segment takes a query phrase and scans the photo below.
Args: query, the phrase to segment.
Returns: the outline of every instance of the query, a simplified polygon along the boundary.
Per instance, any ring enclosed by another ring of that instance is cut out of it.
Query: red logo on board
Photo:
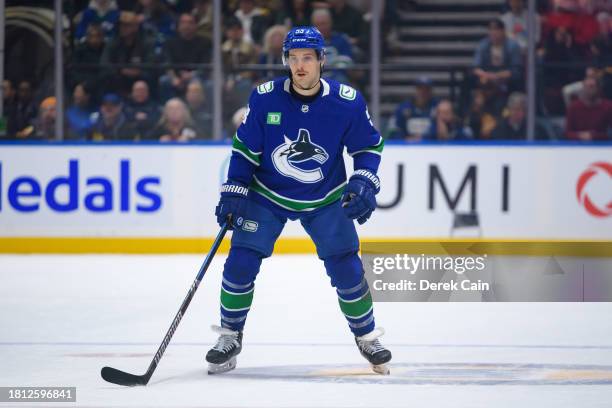
[[[577,182],[576,189],[577,198],[580,204],[582,204],[588,213],[596,217],[607,217],[612,215],[612,200],[606,204],[602,203],[594,203],[590,196],[586,192],[585,188],[591,179],[597,175],[604,174],[602,175],[607,175],[612,179],[612,163],[602,162],[597,162],[590,165],[588,169],[581,174]]]

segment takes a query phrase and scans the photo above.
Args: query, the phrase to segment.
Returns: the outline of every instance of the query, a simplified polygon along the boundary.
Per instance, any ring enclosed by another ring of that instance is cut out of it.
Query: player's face
[[[320,62],[314,49],[294,49],[289,52],[287,61],[291,71],[294,82],[300,87],[304,89],[312,88],[319,80],[320,74]]]

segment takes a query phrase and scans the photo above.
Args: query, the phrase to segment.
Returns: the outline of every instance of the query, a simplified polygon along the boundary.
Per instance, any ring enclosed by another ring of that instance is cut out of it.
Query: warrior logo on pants
[[[301,169],[294,164],[307,162],[311,160],[321,164],[327,161],[329,157],[328,153],[320,146],[314,143],[310,139],[310,134],[308,129],[299,129],[297,140],[292,141],[284,135],[285,143],[278,146],[272,153],[272,160],[276,170],[281,174],[285,176],[290,177],[304,183],[314,183],[323,179],[323,175],[320,167],[312,169]]]

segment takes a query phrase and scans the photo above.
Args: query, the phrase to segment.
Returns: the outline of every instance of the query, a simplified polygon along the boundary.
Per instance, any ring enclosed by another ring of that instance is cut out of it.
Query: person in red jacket
[[[566,122],[566,136],[568,139],[588,141],[597,140],[609,140],[608,132],[612,127],[612,102],[600,96],[600,86],[598,80],[594,78],[585,78],[583,82],[583,90],[579,98],[573,101],[570,105],[567,111]]]

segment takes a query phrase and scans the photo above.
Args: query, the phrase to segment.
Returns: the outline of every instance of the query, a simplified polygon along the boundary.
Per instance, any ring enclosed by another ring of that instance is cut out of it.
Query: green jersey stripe
[[[233,140],[232,146],[232,150],[237,152],[241,154],[250,161],[257,165],[261,164],[260,163],[260,159],[261,153],[254,152],[248,149],[248,148],[238,137],[235,133]]]
[[[255,175],[254,177],[254,183],[251,185],[251,189],[283,208],[293,211],[310,211],[330,204],[341,198],[345,184],[347,183],[344,182],[329,192],[326,196],[321,199],[312,201],[298,200],[291,199],[278,194],[264,185]]]
[[[257,166],[260,164],[259,161],[254,160],[253,158],[241,150],[240,150],[236,148],[232,148],[232,151],[237,153],[241,155],[248,161]]]
[[[358,319],[362,318],[367,315],[371,313],[373,310],[373,304],[371,307],[362,314],[357,316],[353,316],[347,315],[345,314],[346,317],[353,319]]]
[[[253,290],[243,294],[236,294],[229,292],[222,288],[221,291],[221,304],[224,309],[231,311],[244,310],[250,308],[253,298]]]
[[[372,309],[373,305],[371,294],[368,292],[366,296],[363,297],[356,302],[346,302],[339,298],[339,304],[342,311],[347,317],[354,318],[358,318],[363,316],[369,312]]]
[[[350,154],[351,157],[357,154],[366,152],[381,155],[384,148],[384,139],[381,137],[379,141],[376,145],[370,146],[358,151],[351,153]]]

